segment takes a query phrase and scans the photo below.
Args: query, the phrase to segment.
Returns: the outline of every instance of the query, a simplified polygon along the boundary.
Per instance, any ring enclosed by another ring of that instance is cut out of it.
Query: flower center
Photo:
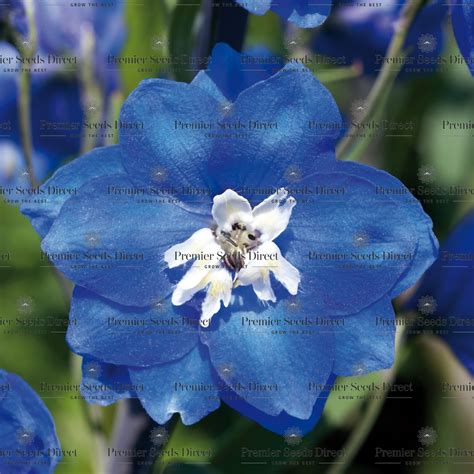
[[[252,230],[252,227],[237,222],[232,225],[232,229],[230,232],[217,228],[214,234],[217,241],[225,253],[222,259],[225,266],[232,271],[238,272],[245,266],[245,257],[247,253],[258,247],[260,243],[259,238],[262,232]]]
[[[200,324],[205,327],[209,326],[212,316],[220,310],[222,303],[226,308],[230,303],[232,289],[240,285],[251,285],[259,300],[266,302],[277,302],[271,285],[270,274],[287,289],[290,294],[297,295],[300,278],[299,271],[283,257],[277,245],[273,242],[286,228],[296,201],[284,189],[280,189],[252,209],[249,202],[232,190],[228,189],[223,193],[214,197],[212,212],[215,224],[212,229],[204,228],[197,231],[187,240],[173,246],[165,252],[164,258],[171,269],[193,259],[193,264],[176,286],[172,296],[172,304],[181,305],[188,301],[198,292],[205,289],[207,293],[203,303]]]

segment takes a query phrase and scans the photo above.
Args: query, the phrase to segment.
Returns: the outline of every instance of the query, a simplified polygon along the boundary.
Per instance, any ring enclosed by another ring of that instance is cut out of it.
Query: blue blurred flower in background
[[[105,92],[110,92],[118,87],[118,71],[108,66],[107,55],[116,55],[120,52],[126,38],[126,30],[123,16],[125,3],[120,0],[113,0],[103,5],[99,2],[86,7],[68,2],[38,2],[35,6],[35,16],[38,32],[38,47],[41,52],[59,55],[74,54],[84,62],[84,55],[90,47],[94,55],[93,62],[97,76]]]
[[[28,33],[28,23],[25,10],[24,0],[10,0],[6,3],[0,4],[0,23],[3,28],[10,26],[24,38]]]
[[[81,125],[83,114],[80,98],[79,82],[75,77],[67,75],[42,73],[32,74],[32,82],[31,121],[34,134],[34,146],[41,153],[45,153],[54,161],[74,154],[79,151],[80,131],[77,129],[75,134],[69,134],[53,133],[48,124],[53,126],[59,123]],[[0,94],[0,102],[2,106],[0,110],[0,122],[10,124],[10,130],[9,138],[18,143],[20,142],[20,135],[18,111],[18,71],[13,69],[3,73],[0,77],[0,86],[3,90]],[[5,42],[0,42],[0,53],[5,57],[13,57],[19,53],[14,48]]]
[[[392,38],[396,30],[400,13],[406,2],[387,1],[374,4],[363,3],[352,1],[339,1],[336,5],[331,16],[324,26],[316,32],[313,41],[314,51],[332,57],[346,56],[347,65],[358,61],[363,65],[365,74],[372,74],[378,72],[383,65],[383,61]],[[405,49],[408,53],[405,59],[406,64],[405,68],[411,71],[431,72],[437,68],[437,59],[442,50],[443,44],[442,23],[448,10],[446,3],[437,0],[429,2],[422,9],[409,29],[405,44]]]
[[[84,115],[81,104],[79,83],[75,78],[62,75],[37,73],[32,75],[31,90],[32,94],[31,109],[31,119],[34,151],[33,168],[38,179],[43,179],[65,159],[78,153],[80,149],[81,135],[81,126]],[[10,186],[22,183],[28,186],[28,179],[23,179],[26,166],[21,144],[20,127],[18,111],[18,86],[19,74],[15,68],[0,74],[0,150],[2,150],[2,158],[0,168],[0,186]],[[5,42],[0,42],[0,53],[3,57],[14,58],[19,54],[14,47]],[[69,124],[73,129],[65,131],[55,129],[60,124]]]
[[[124,20],[124,1],[113,0],[104,4],[99,3],[86,5],[67,2],[30,2],[28,9],[33,7],[33,17],[36,30],[36,48],[38,53],[58,55],[74,55],[83,62],[88,49],[92,50],[96,75],[104,89],[109,92],[118,86],[118,72],[107,66],[107,55],[119,54],[126,37],[126,30]],[[27,7],[24,0],[14,0],[0,7],[0,21],[10,25],[24,40],[28,42],[30,32],[26,12]]]
[[[55,429],[54,422],[49,411],[43,402],[27,383],[18,376],[0,369],[0,473],[5,474],[41,474],[52,473],[61,458],[60,445]]]
[[[104,110],[98,112],[104,114],[109,94],[119,86],[118,70],[107,67],[107,54],[118,54],[125,39],[125,30],[123,18],[123,2],[113,2],[110,6],[82,7],[61,3],[35,2],[35,23],[37,31],[37,54],[44,58],[47,54],[77,56],[78,64],[66,65],[48,64],[46,68],[32,72],[31,91],[31,122],[33,137],[33,168],[39,181],[43,179],[63,161],[78,154],[81,147],[82,124],[85,118],[86,96],[80,77],[80,70],[83,66],[85,46],[84,41],[91,40],[92,61],[95,68],[95,80],[99,83],[105,98]],[[4,64],[5,68],[0,76],[0,148],[5,153],[0,168],[0,185],[7,186],[24,183],[26,165],[21,146],[18,101],[19,64],[15,58],[21,54],[12,46],[3,40],[0,44],[0,54],[12,62]],[[14,2],[1,9],[1,19],[10,23],[23,37],[28,38],[28,31],[23,2]]]
[[[301,28],[312,28],[321,25],[326,19],[330,13],[332,1],[314,0],[281,0],[277,1],[269,0],[236,0],[238,4],[253,14],[262,15],[270,11],[272,11],[284,19],[292,23]]]
[[[58,170],[42,187],[47,202],[25,204],[21,210],[43,238],[42,249],[68,278],[76,283],[70,314],[78,323],[69,327],[67,338],[72,350],[84,356],[84,380],[108,384],[110,392],[98,401],[89,389],[83,390],[89,401],[106,404],[124,397],[137,396],[151,417],[162,425],[178,412],[185,424],[193,424],[220,406],[220,399],[269,429],[282,434],[291,426],[307,433],[318,420],[335,376],[361,374],[392,366],[394,355],[394,314],[390,300],[415,283],[436,257],[437,245],[430,220],[419,204],[396,178],[376,169],[335,159],[335,147],[342,125],[339,110],[331,95],[306,68],[289,64],[272,76],[255,83],[236,71],[247,69],[240,56],[225,45],[216,45],[212,58],[225,58],[233,79],[227,78],[220,67],[200,72],[190,84],[158,79],[144,80],[125,102],[120,119],[129,126],[122,129],[119,145],[96,149]],[[74,189],[73,196],[58,193],[48,195],[48,187]],[[377,324],[377,318],[386,318],[387,324]]]
[[[467,64],[472,75],[474,75],[474,2],[471,0],[454,0],[452,7],[452,23],[455,36],[460,50]]]
[[[435,326],[442,332],[442,337],[470,373],[474,375],[474,336],[472,332],[474,315],[473,305],[474,283],[473,265],[474,259],[474,212],[470,211],[462,220],[448,237],[441,247],[439,257],[423,277],[421,284],[408,306],[419,311],[421,316],[427,319],[432,318],[437,318],[445,320],[447,324]]]

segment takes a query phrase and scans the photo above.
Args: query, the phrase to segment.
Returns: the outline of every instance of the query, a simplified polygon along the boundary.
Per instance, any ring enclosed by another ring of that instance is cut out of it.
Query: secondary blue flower
[[[33,165],[37,178],[41,180],[64,160],[78,153],[81,145],[82,125],[84,117],[79,78],[75,76],[57,74],[61,68],[51,64],[46,72],[32,73],[31,120],[34,152]],[[74,54],[81,58],[81,38],[94,33],[96,44],[94,48],[97,78],[101,83],[106,96],[118,86],[118,75],[116,71],[106,67],[106,55],[118,53],[123,44],[124,32],[122,15],[123,3],[118,1],[111,7],[96,7],[82,8],[69,5],[56,5],[41,2],[36,5],[35,16],[38,32],[39,53],[43,59],[45,54]],[[0,45],[0,51],[5,69],[0,76],[0,121],[1,131],[0,146],[7,154],[0,168],[0,185],[5,187],[15,185],[28,185],[24,175],[26,164],[21,150],[20,129],[18,111],[18,51],[11,45],[2,41]],[[17,8],[13,9],[13,4],[9,6],[10,20],[14,12],[20,11],[23,2],[18,2]],[[7,197],[14,200],[15,192]]]
[[[18,376],[0,369],[0,473],[5,474],[41,474],[52,473],[61,458],[60,449],[60,444],[55,431],[54,422],[47,408],[43,402],[27,383]]]
[[[436,326],[441,332],[443,338],[470,373],[474,375],[474,349],[472,327],[472,321],[474,317],[472,296],[474,292],[474,276],[472,270],[472,264],[474,257],[474,212],[470,211],[458,225],[440,248],[440,254],[437,260],[426,273],[417,292],[408,305],[413,308],[417,308],[423,318],[428,319],[433,318],[446,321],[446,325]]]
[[[277,1],[269,0],[236,0],[238,4],[253,14],[262,15],[271,10],[284,19],[292,23],[301,28],[311,28],[319,26],[325,21],[329,14],[331,9],[332,1],[314,0],[281,0]]]
[[[363,63],[365,74],[375,73],[381,68],[391,40],[395,32],[400,13],[405,1],[397,2],[391,1],[374,4],[362,4],[354,0],[353,2],[339,1],[327,23],[314,36],[313,45],[316,52],[329,56],[339,57],[344,56],[348,65],[355,62]],[[434,70],[437,65],[437,59],[443,47],[442,22],[446,15],[447,9],[446,3],[436,0],[428,3],[417,16],[409,30],[404,46],[407,53],[405,60],[406,69],[412,72],[420,71],[424,72]]]
[[[0,181],[1,195],[8,203],[19,205],[24,201],[25,196],[18,192],[16,188],[27,189],[31,188],[31,183],[23,153],[20,147],[14,141],[0,139]],[[33,159],[33,170],[36,177],[42,178],[46,176],[54,162],[42,155],[34,154]]]
[[[398,180],[376,169],[335,159],[335,147],[342,126],[340,114],[331,95],[305,67],[290,65],[245,89],[247,82],[236,80],[223,96],[219,86],[231,84],[220,75],[201,71],[190,84],[158,79],[144,80],[125,102],[120,118],[124,125],[118,146],[98,148],[60,169],[42,187],[47,202],[21,207],[43,239],[41,246],[55,264],[76,286],[71,305],[71,315],[78,323],[70,326],[67,337],[72,350],[85,357],[84,376],[108,387],[106,403],[134,394],[156,422],[163,424],[176,412],[186,424],[194,423],[219,407],[220,399],[272,431],[283,433],[293,426],[307,433],[320,417],[326,397],[336,375],[352,375],[390,367],[394,356],[394,315],[390,300],[415,283],[434,259],[438,247],[429,220],[418,203]],[[232,71],[241,64],[240,55],[220,44],[215,55],[226,53]],[[48,195],[48,188],[73,191]],[[87,399],[94,401],[90,390],[86,390]]]
[[[452,7],[452,23],[455,36],[460,50],[472,75],[474,75],[474,2],[471,0],[454,0]]]
[[[92,49],[95,69],[95,79],[99,82],[106,97],[119,86],[118,70],[107,67],[107,55],[120,53],[125,37],[125,29],[123,19],[123,2],[111,2],[107,5],[84,6],[61,3],[34,2],[34,16],[37,38],[37,54],[45,62],[50,55],[73,55],[80,61],[84,59],[85,50]],[[47,71],[32,72],[32,85],[31,118],[34,152],[33,165],[37,178],[41,180],[63,160],[78,153],[81,145],[82,124],[84,116],[78,68],[74,77],[68,74],[59,75],[64,66],[48,63]],[[25,183],[24,175],[26,164],[21,149],[18,110],[18,68],[20,64],[17,59],[20,55],[13,46],[1,40],[0,53],[5,68],[0,76],[0,124],[1,130],[0,147],[8,154],[0,169],[0,185],[5,187]],[[24,1],[16,0],[0,8],[0,22],[7,23],[27,40],[29,34]],[[4,194],[14,200],[15,195]],[[86,46],[87,41],[92,45]]]
[[[110,91],[118,87],[118,71],[108,66],[107,55],[118,55],[125,41],[126,31],[124,20],[124,10],[125,2],[118,0],[114,0],[103,5],[101,3],[85,5],[76,5],[70,2],[38,2],[35,7],[35,16],[38,32],[38,44],[41,51],[54,54],[73,54],[83,60],[87,42],[93,42],[94,63],[97,77],[101,80],[104,89]]]
[[[73,55],[79,60],[84,60],[87,49],[91,49],[93,55],[92,60],[95,68],[96,78],[100,81],[103,88],[108,92],[117,88],[119,79],[117,70],[108,67],[107,55],[118,55],[122,47],[126,36],[124,17],[124,1],[114,0],[106,4],[74,4],[70,2],[32,2],[36,32],[37,52],[43,55]],[[0,8],[0,20],[9,24],[28,42],[30,33],[28,25],[24,0],[15,0]],[[49,65],[50,68],[56,67]]]
[[[8,2],[0,5],[0,23],[3,23],[3,27],[9,25],[22,36],[26,36],[28,32],[28,24],[25,11],[23,0],[11,0]]]
[[[81,105],[79,84],[77,80],[52,74],[39,74],[32,74],[31,125],[32,129],[34,154],[33,165],[37,178],[42,179],[58,165],[63,160],[78,153],[80,148],[81,134],[81,126],[84,116]],[[3,158],[0,167],[0,186],[10,186],[27,182],[23,175],[26,165],[21,146],[20,125],[18,110],[18,83],[19,79],[17,70],[13,67],[0,75],[0,148]],[[5,42],[0,42],[0,54],[5,59],[10,59],[14,61],[18,53],[14,47]]]

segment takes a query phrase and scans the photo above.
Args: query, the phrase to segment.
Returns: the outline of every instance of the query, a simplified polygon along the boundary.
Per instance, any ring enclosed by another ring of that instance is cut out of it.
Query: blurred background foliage
[[[17,208],[2,201],[0,227],[2,261],[0,293],[0,322],[11,317],[18,321],[12,325],[0,325],[0,354],[2,367],[23,377],[41,396],[53,414],[63,449],[77,451],[77,456],[66,457],[57,468],[57,474],[96,473],[102,440],[111,436],[116,406],[92,409],[71,392],[53,393],[43,388],[45,383],[80,384],[80,359],[70,352],[65,341],[68,313],[67,288],[61,287],[50,263],[39,254],[39,238]],[[388,396],[378,408],[380,413],[348,472],[355,474],[381,473],[387,471],[426,474],[472,473],[472,458],[459,458],[457,465],[439,455],[393,466],[374,464],[374,449],[419,449],[418,433],[422,427],[432,427],[437,434],[436,449],[474,449],[473,394],[451,398],[444,396],[440,388],[442,382],[469,383],[469,376],[441,341],[427,331],[402,346],[397,355],[396,373],[391,374],[394,384],[413,383],[413,391],[408,398]],[[381,393],[370,388],[372,383],[381,383],[388,374],[375,373],[344,380],[366,386],[365,390],[332,391],[321,422],[296,448],[224,406],[196,425],[185,427],[178,421],[165,451],[155,464],[154,473],[214,473],[237,474],[243,472],[275,473],[324,472],[335,468],[332,458],[316,457],[281,456],[259,465],[243,465],[242,448],[283,450],[290,448],[296,451],[314,447],[342,450],[353,428],[360,427],[367,412]],[[436,176],[435,186],[457,185],[474,187],[474,149],[473,132],[445,133],[440,126],[442,121],[467,122],[473,119],[474,101],[473,80],[466,67],[451,67],[426,75],[406,75],[397,81],[379,115],[382,119],[414,123],[414,132],[402,137],[391,137],[386,134],[366,138],[370,143],[361,156],[361,161],[389,171],[411,188],[419,186],[419,169],[424,166],[432,167]],[[191,56],[199,37],[200,5],[196,0],[148,0],[145,8],[137,8],[134,2],[127,2],[125,13],[127,32],[123,55]],[[289,34],[287,28],[274,13],[261,16],[249,15],[244,47],[265,46],[277,56],[313,54],[308,47],[311,32],[301,31],[297,50],[290,53],[285,46]],[[337,69],[325,66],[314,70],[330,90],[344,114],[348,117],[354,100],[366,96],[375,78],[361,75],[341,80]],[[473,198],[458,199],[452,196],[442,196],[434,191],[432,196],[418,197],[434,222],[437,236],[442,241],[467,209],[473,209]],[[190,81],[196,72],[180,65],[154,65],[149,67],[121,66],[122,91],[114,96],[111,114],[117,116],[122,100],[146,77],[164,77]],[[457,49],[450,27],[445,25],[447,40],[443,54],[456,53]],[[20,307],[26,298],[32,309],[25,313]]]

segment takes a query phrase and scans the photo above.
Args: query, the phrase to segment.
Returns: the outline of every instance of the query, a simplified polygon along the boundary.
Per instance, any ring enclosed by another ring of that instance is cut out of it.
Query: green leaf
[[[338,377],[336,383],[331,392],[324,410],[324,416],[326,421],[331,425],[335,427],[340,427],[346,422],[349,415],[360,407],[363,402],[367,400],[371,392],[377,389],[380,384],[381,376],[381,372],[373,372],[364,376],[352,377]]]
[[[420,140],[420,148],[423,163],[432,165],[435,171],[436,184],[447,185],[471,184],[469,182],[472,160],[472,156],[474,152],[473,139],[473,131],[471,127],[473,103],[466,102],[462,103],[444,102],[431,108],[430,113],[426,115],[423,125]]]
[[[245,40],[245,47],[259,46],[263,45],[269,48],[273,53],[282,55],[285,53],[284,42],[281,25],[281,21],[277,15],[272,12],[270,12],[263,16],[253,15],[249,15],[248,21],[247,36]]]
[[[122,57],[130,58],[136,56],[147,58],[146,63],[139,65],[119,65],[126,95],[136,88],[140,81],[146,78],[152,77],[156,77],[162,73],[166,68],[165,64],[156,63],[151,61],[151,56],[160,56],[167,53],[166,48],[157,47],[156,43],[159,39],[166,46],[168,35],[169,13],[164,1],[162,0],[155,0],[142,5],[131,2],[127,2],[126,12],[127,34],[127,40],[124,48],[121,54]]]
[[[195,68],[186,61],[192,56],[192,51],[195,44],[196,33],[193,29],[198,12],[200,8],[200,2],[197,0],[179,0],[173,13],[170,30],[169,39],[169,49],[170,53],[173,58],[180,58],[184,61],[173,61],[174,76],[176,80],[189,82],[195,74],[189,70]]]

